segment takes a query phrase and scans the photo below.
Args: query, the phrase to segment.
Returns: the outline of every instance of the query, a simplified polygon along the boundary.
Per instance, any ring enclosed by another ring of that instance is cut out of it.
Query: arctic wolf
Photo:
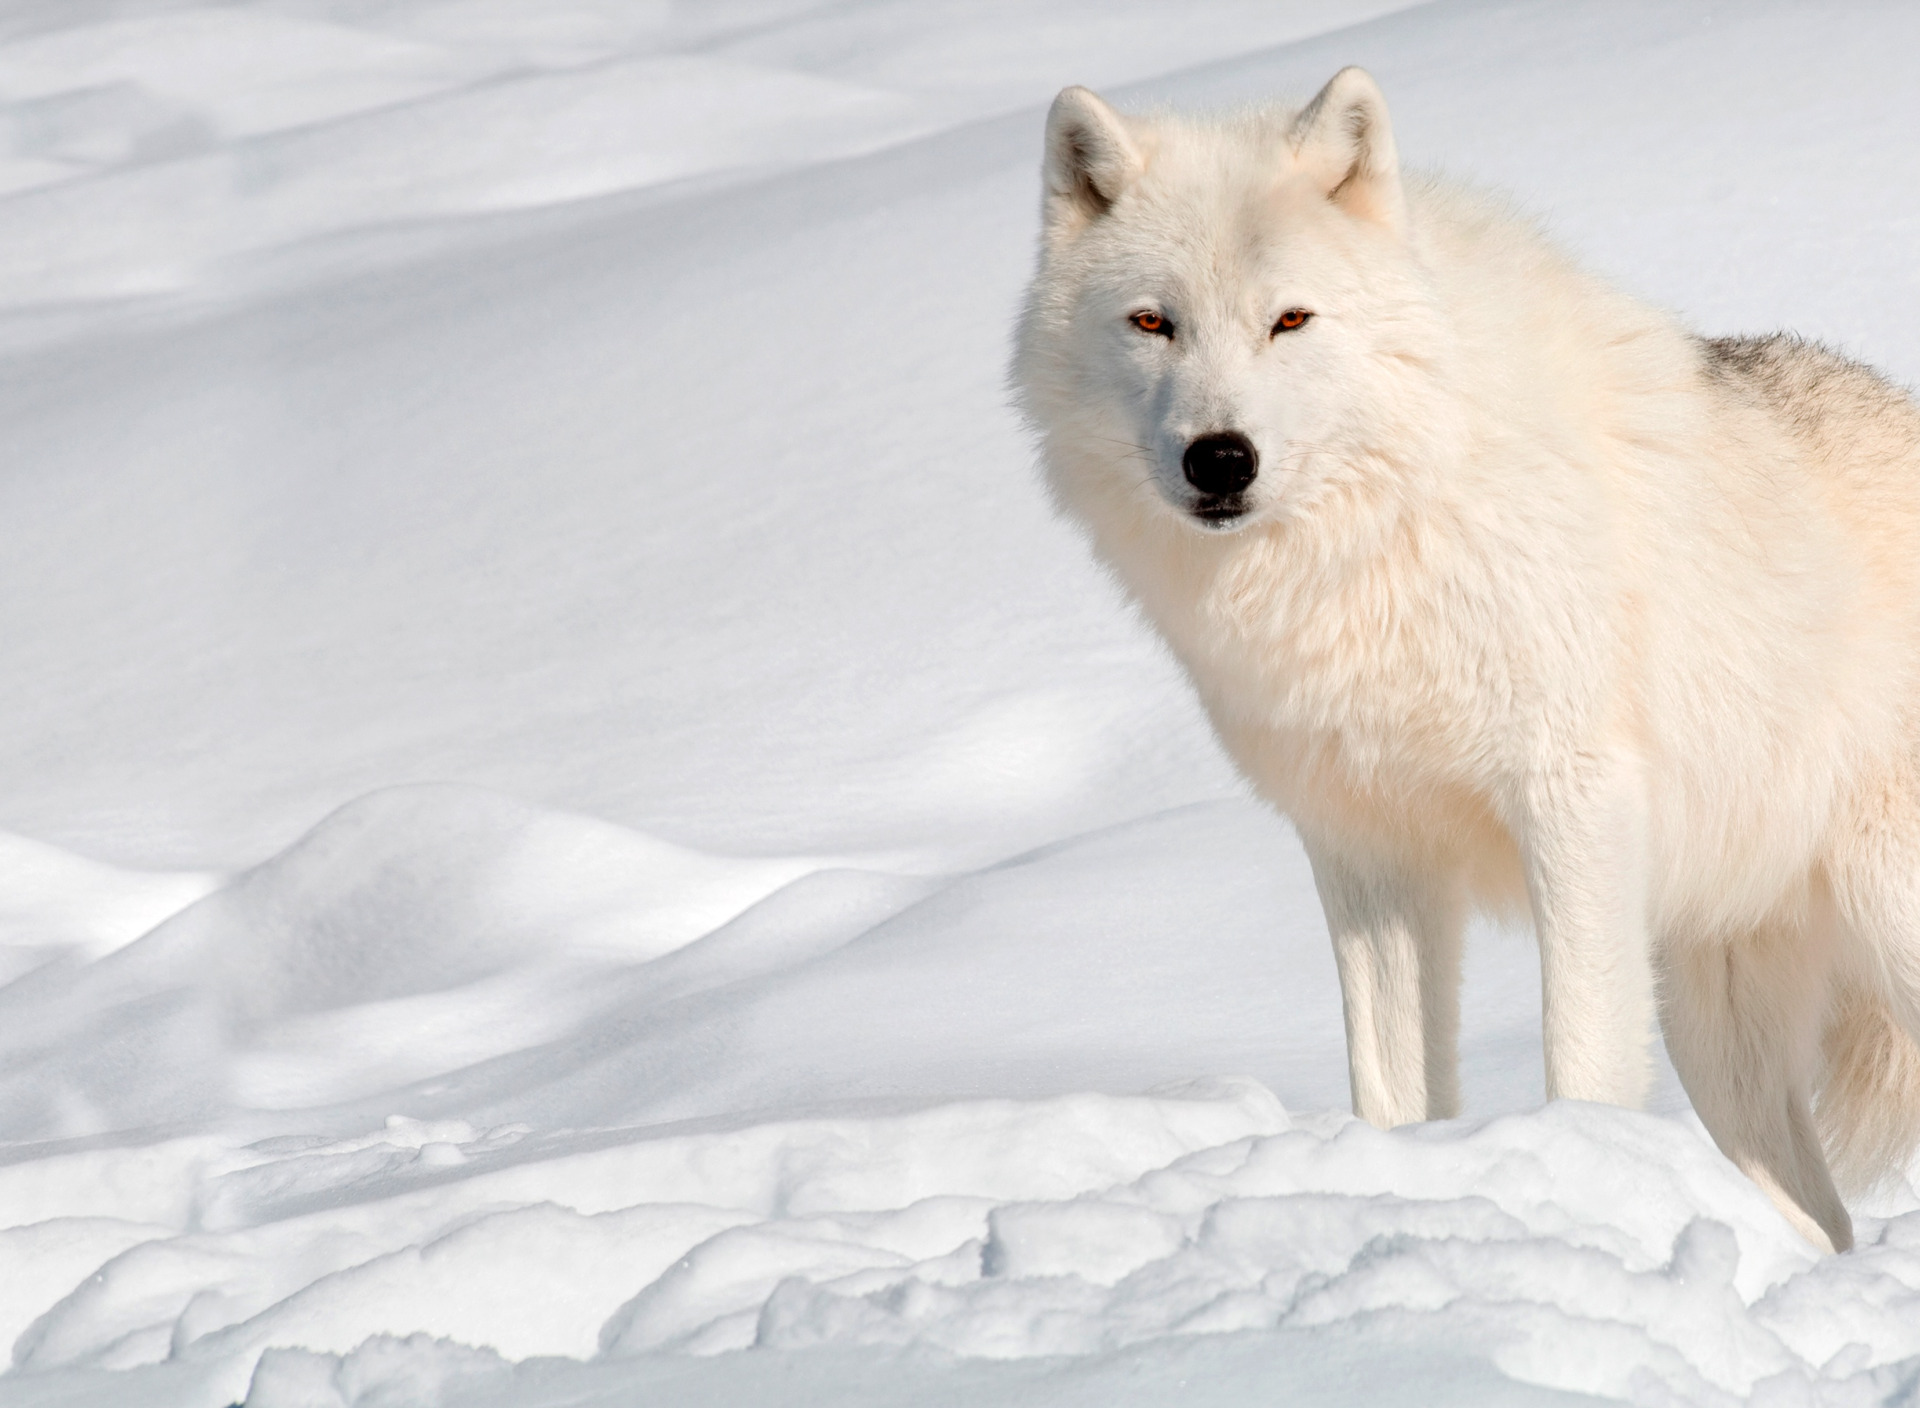
[[[1055,495],[1189,670],[1222,741],[1260,791],[1293,820],[1310,857],[1342,978],[1354,1110],[1379,1126],[1456,1114],[1460,931],[1473,907],[1530,915],[1542,960],[1547,1094],[1635,1106],[1645,1097],[1655,1015],[1693,1104],[1721,1147],[1816,1245],[1847,1248],[1852,1226],[1835,1186],[1865,1187],[1910,1155],[1920,1118],[1920,481],[1920,408],[1869,370],[1792,337],[1705,340],[1581,270],[1498,202],[1400,169],[1382,93],[1363,70],[1345,69],[1305,108],[1209,120],[1122,116],[1083,88],[1061,92],[1047,121],[1041,254],[1020,331],[1013,375]]]

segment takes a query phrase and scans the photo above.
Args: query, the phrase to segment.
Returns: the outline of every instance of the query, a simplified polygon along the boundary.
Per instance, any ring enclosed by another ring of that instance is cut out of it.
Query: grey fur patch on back
[[[1702,369],[1710,380],[1764,407],[1770,414],[1812,436],[1823,438],[1843,420],[1855,423],[1865,419],[1888,429],[1897,427],[1911,434],[1920,433],[1920,411],[1909,393],[1871,368],[1824,345],[1793,333],[1782,332],[1767,335],[1696,338],[1702,357]]]

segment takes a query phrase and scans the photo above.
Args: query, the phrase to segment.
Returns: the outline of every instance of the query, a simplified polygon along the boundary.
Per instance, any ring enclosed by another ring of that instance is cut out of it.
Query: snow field
[[[1538,987],[1523,939],[1474,935],[1465,1002],[1467,1121],[1382,1134],[1346,1120],[1340,1002],[1309,873],[1286,827],[1242,794],[1178,674],[1044,508],[1001,386],[1010,316],[1031,256],[1040,105],[1065,81],[1109,87],[1123,104],[1303,96],[1346,61],[1382,78],[1404,153],[1511,188],[1593,262],[1714,331],[1796,325],[1914,377],[1914,19],[1897,7],[1496,3],[1192,5],[275,3],[82,7],[31,0],[0,14],[0,524],[0,641],[0,1279],[1,1405],[802,1404],[1877,1404],[1911,1402],[1920,1376],[1920,1198],[1900,1183],[1858,1208],[1859,1250],[1817,1261],[1703,1137],[1670,1080],[1653,1115],[1539,1102]]]
[[[1073,61],[1104,82],[1124,81],[1400,8],[1407,0],[1233,0],[1198,7],[1179,25],[1147,6],[891,5],[854,17],[811,3],[684,6],[617,0],[530,5],[474,0],[418,5],[314,0],[285,4],[119,6],[91,22],[39,0],[0,27],[0,186],[9,238],[0,257],[0,307],[189,291],[237,256],[274,251],[321,234],[546,205],[667,182],[854,154],[1050,97],[1059,64]]]

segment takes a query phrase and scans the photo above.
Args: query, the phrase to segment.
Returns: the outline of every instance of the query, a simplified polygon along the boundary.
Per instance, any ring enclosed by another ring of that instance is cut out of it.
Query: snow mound
[[[544,1402],[514,1359],[593,1352],[577,1342],[581,1321],[601,1317],[596,1382],[640,1384],[676,1355],[797,1356],[852,1347],[940,1362],[1070,1357],[1084,1367],[1165,1337],[1273,1334],[1337,1363],[1344,1344],[1473,1356],[1516,1383],[1635,1402],[1867,1402],[1920,1374],[1920,1211],[1868,1227],[1861,1254],[1844,1262],[1816,1259],[1749,1184],[1690,1129],[1653,1117],[1573,1104],[1492,1122],[1383,1133],[1349,1120],[1294,1128],[1258,1085],[1229,1083],[1153,1097],[981,1103],[880,1120],[816,1122],[641,1143],[619,1154],[628,1193],[721,1195],[727,1208],[669,1202],[586,1215],[548,1205],[479,1213],[406,1253],[364,1263],[224,1330],[171,1340],[185,1359],[255,1362],[249,1408],[385,1402],[468,1402],[493,1389]],[[146,1243],[103,1270],[92,1310],[135,1276],[134,1263],[182,1253]],[[78,1298],[22,1342],[29,1361],[83,1313]],[[1872,1315],[1838,1307],[1834,1277],[1871,1287]]]
[[[168,917],[217,888],[221,878],[211,874],[135,872],[97,862],[28,838],[0,832],[0,871],[7,879],[0,891],[0,984],[57,957],[96,959],[139,937]]]
[[[191,949],[215,968],[236,1020],[249,1027],[285,1017],[466,985],[526,958],[649,961],[702,936],[810,867],[803,861],[738,861],[708,856],[605,823],[547,812],[474,788],[418,784],[371,794],[336,811],[293,846],[179,916],[150,940],[156,947]]]
[[[752,861],[709,856],[600,822],[542,811],[475,788],[420,784],[376,793],[341,808],[286,851],[218,888],[205,876],[131,877],[28,842],[6,841],[23,865],[14,929],[45,938],[66,961],[46,961],[0,992],[0,1134],[15,1140],[66,1138],[201,1118],[236,1103],[273,1108],[327,1103],[478,1060],[550,1036],[609,967],[653,961],[706,934],[814,866],[803,860]],[[542,990],[556,999],[547,1008],[524,1000]],[[134,943],[126,937],[170,914]]]
[[[5,1235],[24,1286],[49,1287],[98,1256],[90,1275],[20,1330],[13,1351],[18,1373],[111,1369],[174,1376],[183,1403],[305,1408],[315,1404],[542,1402],[593,1382],[635,1390],[693,1355],[827,1362],[842,1380],[860,1364],[1038,1360],[1073,1379],[1150,1346],[1195,1337],[1273,1337],[1333,1366],[1350,1350],[1490,1365],[1506,1383],[1635,1402],[1865,1402],[1920,1375],[1920,1208],[1862,1221],[1859,1253],[1819,1259],[1690,1124],[1597,1106],[1555,1104],[1536,1114],[1384,1132],[1340,1116],[1293,1121],[1259,1083],[1214,1080],[1152,1095],[951,1102],[913,1113],[790,1120],[733,1128],[562,1134],[394,1119],[378,1131],[339,1140],[275,1139],[227,1153],[202,1146],[152,1160],[152,1174],[179,1182],[191,1206],[171,1229],[52,1217]],[[719,1403],[735,1367],[707,1382]]]

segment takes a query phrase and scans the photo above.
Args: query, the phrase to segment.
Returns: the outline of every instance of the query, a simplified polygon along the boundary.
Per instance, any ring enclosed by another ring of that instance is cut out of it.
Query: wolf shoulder
[[[1920,515],[1920,406],[1909,391],[1866,364],[1794,332],[1724,336],[1696,334],[1667,311],[1626,292],[1571,257],[1530,217],[1494,194],[1424,173],[1408,179],[1408,199],[1415,242],[1475,366],[1498,370],[1500,385],[1529,387],[1531,396],[1503,403],[1503,415],[1569,424],[1583,422],[1606,441],[1637,446],[1655,458],[1733,460],[1709,477],[1722,483],[1751,474],[1778,489],[1801,474],[1820,497],[1889,494],[1901,501],[1901,515]]]

